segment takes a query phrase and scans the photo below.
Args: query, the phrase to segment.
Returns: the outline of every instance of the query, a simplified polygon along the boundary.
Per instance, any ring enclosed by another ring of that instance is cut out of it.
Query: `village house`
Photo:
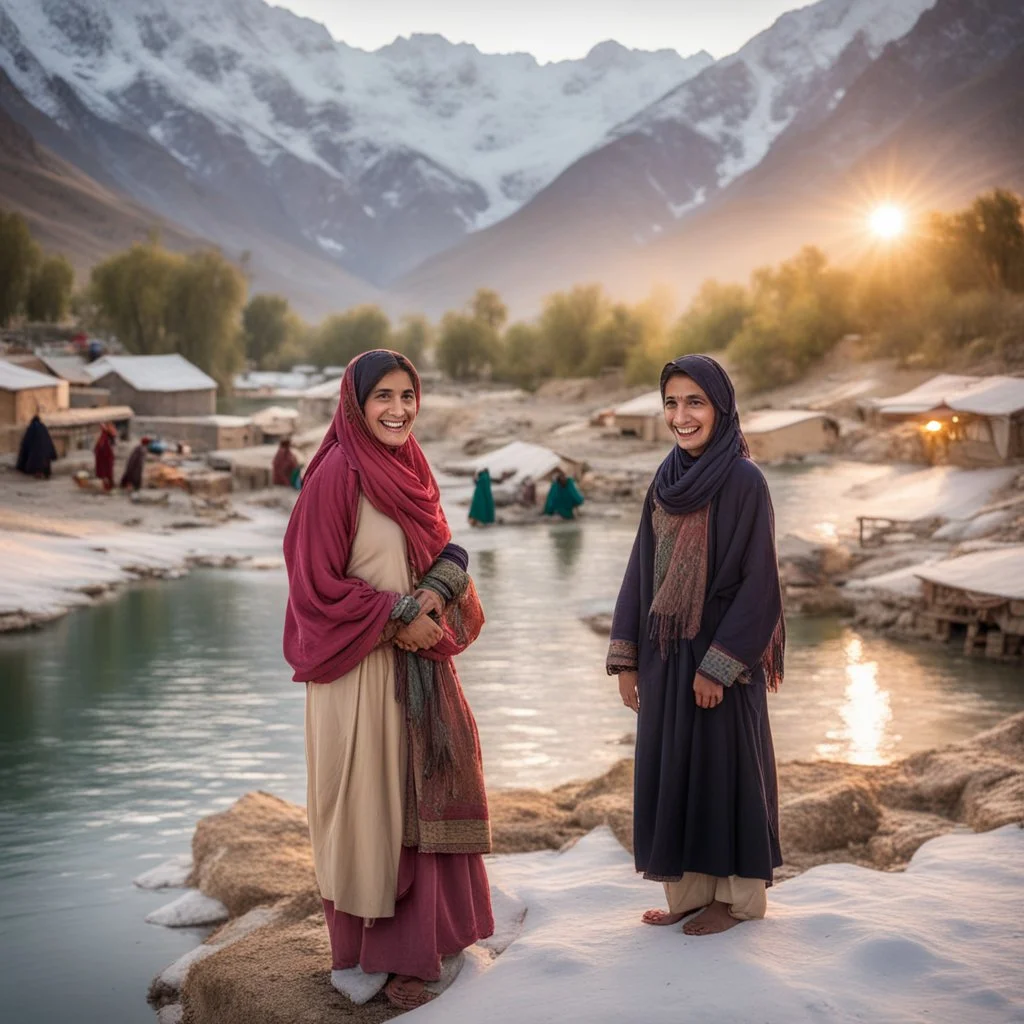
[[[1024,378],[1003,376],[975,377],[941,375],[905,394],[872,401],[872,413],[883,423],[914,421],[920,426],[925,453],[930,462],[972,466],[997,465],[1024,458]]]
[[[622,435],[636,437],[649,442],[661,440],[672,441],[673,435],[665,423],[662,400],[660,391],[651,391],[615,407],[611,415],[611,423]]]
[[[250,417],[214,414],[206,416],[188,416],[176,417],[142,416],[137,417],[134,424],[134,434],[150,436],[172,445],[179,443],[186,444],[196,453],[247,448],[261,443],[261,432]]]
[[[0,452],[8,453],[17,451],[25,427],[37,413],[41,415],[67,409],[69,404],[69,385],[51,376],[4,360],[0,360]]]
[[[341,377],[336,377],[307,389],[298,397],[299,424],[302,429],[332,420],[340,399]]]
[[[43,414],[41,418],[48,429],[59,457],[63,457],[74,451],[91,451],[102,426],[108,423],[113,424],[121,440],[127,440],[131,433],[133,410],[126,406],[100,406],[92,408],[71,408]]]
[[[179,354],[140,356],[105,356],[87,366],[94,386],[109,391],[111,403],[131,406],[138,416],[163,417],[190,417],[213,415],[216,411],[217,384],[213,379]]]
[[[745,415],[741,418],[742,430],[748,442],[752,458],[759,462],[773,462],[826,452],[833,449],[839,438],[839,422],[825,413],[811,410],[791,409],[767,409]]]

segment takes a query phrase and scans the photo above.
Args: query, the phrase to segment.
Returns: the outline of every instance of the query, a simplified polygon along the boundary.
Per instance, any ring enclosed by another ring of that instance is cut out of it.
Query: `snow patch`
[[[359,965],[349,969],[331,971],[331,983],[335,990],[346,996],[356,1005],[363,1005],[375,996],[386,984],[389,976],[387,972],[371,973],[365,973]]]
[[[226,907],[219,901],[205,895],[197,890],[191,890],[170,903],[148,914],[145,919],[147,923],[170,927],[191,927],[219,923],[228,919],[229,913]]]
[[[167,888],[181,888],[185,886],[193,865],[191,854],[180,854],[139,875],[133,880],[133,884],[138,888],[150,890],[157,890]]]
[[[590,1024],[643,1020],[645,1024],[677,1024],[686,1006],[699,1008],[698,1018],[720,1022],[785,1021],[789,1024],[819,1024],[823,1020],[968,1020],[975,1024],[1018,1019],[1024,1012],[1024,994],[1019,973],[1020,921],[1024,911],[1024,829],[1011,825],[987,834],[953,834],[930,841],[916,853],[906,873],[883,873],[847,864],[819,866],[770,890],[767,920],[747,923],[720,936],[689,938],[677,928],[650,928],[638,920],[643,908],[663,902],[661,888],[637,877],[632,860],[605,827],[592,832],[564,853],[545,852],[497,857],[488,863],[492,879],[530,904],[522,932],[504,955],[487,965],[474,957],[445,996],[417,1011],[422,1024],[485,1020],[511,1024],[585,1020]]]

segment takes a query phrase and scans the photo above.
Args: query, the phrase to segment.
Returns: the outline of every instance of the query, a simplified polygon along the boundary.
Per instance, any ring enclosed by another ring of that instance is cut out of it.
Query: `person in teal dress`
[[[487,525],[495,523],[495,507],[489,470],[484,468],[475,475],[475,489],[469,512],[469,520],[472,525]]]
[[[543,513],[546,516],[557,515],[566,520],[571,520],[575,518],[575,509],[584,503],[584,499],[573,478],[558,469],[554,476],[547,497]]]

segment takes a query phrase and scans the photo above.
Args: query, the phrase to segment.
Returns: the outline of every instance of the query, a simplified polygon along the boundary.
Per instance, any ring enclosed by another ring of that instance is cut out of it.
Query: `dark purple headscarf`
[[[684,375],[694,380],[707,395],[716,411],[716,419],[710,442],[702,454],[695,458],[675,444],[660,466],[655,477],[654,490],[657,503],[672,516],[688,514],[708,505],[723,485],[734,462],[749,455],[747,443],[741,431],[734,390],[731,380],[718,362],[706,355],[688,355],[666,364],[661,375],[660,388],[663,400],[667,383],[673,376]]]

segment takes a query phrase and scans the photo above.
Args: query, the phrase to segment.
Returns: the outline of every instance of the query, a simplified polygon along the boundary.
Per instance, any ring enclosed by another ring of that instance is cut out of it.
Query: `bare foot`
[[[423,1005],[435,998],[434,994],[426,990],[426,983],[421,979],[404,975],[396,975],[387,984],[384,989],[385,995],[389,1003],[397,1008],[405,1010],[411,1010]]]
[[[659,909],[651,909],[644,913],[641,919],[643,923],[656,926],[666,926],[675,924],[682,920],[686,915],[685,913],[672,913]],[[693,913],[692,910],[686,913]]]
[[[727,904],[716,900],[706,908],[696,917],[684,925],[682,930],[684,934],[697,936],[721,933],[742,922],[730,914]]]

